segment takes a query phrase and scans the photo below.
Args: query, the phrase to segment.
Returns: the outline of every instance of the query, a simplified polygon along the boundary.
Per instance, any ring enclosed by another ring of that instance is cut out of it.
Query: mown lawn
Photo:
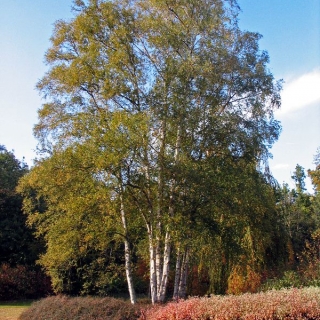
[[[26,309],[31,305],[32,301],[20,301],[16,302],[0,302],[0,320],[18,320],[19,315]]]

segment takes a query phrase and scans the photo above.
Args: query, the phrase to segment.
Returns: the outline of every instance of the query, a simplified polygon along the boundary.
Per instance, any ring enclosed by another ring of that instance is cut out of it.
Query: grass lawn
[[[0,302],[0,320],[18,320],[19,315],[26,309],[31,305],[32,301],[18,301],[14,302]]]

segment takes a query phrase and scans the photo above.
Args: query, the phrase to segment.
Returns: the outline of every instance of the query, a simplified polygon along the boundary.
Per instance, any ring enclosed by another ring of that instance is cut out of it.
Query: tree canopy
[[[199,261],[216,271],[211,280],[216,283],[216,291],[226,286],[228,276],[237,265],[240,257],[255,269],[263,265],[267,252],[272,246],[272,222],[275,217],[271,177],[267,169],[269,150],[280,134],[280,123],[274,119],[273,113],[280,105],[281,82],[276,82],[267,67],[269,60],[268,53],[259,49],[260,34],[240,30],[237,19],[239,8],[236,1],[208,0],[120,0],[112,1],[92,0],[74,2],[76,16],[71,20],[56,22],[49,49],[46,54],[49,70],[36,86],[46,99],[39,112],[39,120],[34,129],[41,153],[36,165],[20,184],[25,196],[25,209],[29,215],[29,220],[47,240],[47,252],[40,259],[50,274],[57,277],[55,271],[87,248],[104,248],[115,239],[123,241],[125,267],[131,300],[135,303],[133,257],[139,255],[148,261],[151,302],[163,301],[167,293],[170,266],[176,265],[174,294],[176,298],[185,295],[186,275],[191,261]],[[39,210],[36,204],[42,198],[46,204],[45,210]]]
[[[23,161],[19,161],[15,156],[13,152],[8,151],[4,146],[0,145],[0,263],[7,263],[13,266],[20,264],[33,264],[36,260],[39,247],[35,243],[31,230],[25,226],[26,218],[22,211],[22,197],[16,191],[19,179],[28,172],[28,167]]]
[[[314,186],[316,193],[319,193],[320,191],[320,147],[319,147],[314,158],[314,162],[316,166],[317,167],[313,170],[308,170],[308,174],[310,177]]]

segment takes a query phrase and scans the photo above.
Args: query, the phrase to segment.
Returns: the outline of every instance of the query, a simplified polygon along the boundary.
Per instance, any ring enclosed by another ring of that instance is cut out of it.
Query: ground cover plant
[[[240,320],[269,320],[292,319],[320,319],[320,288],[311,287],[310,288],[273,290],[264,293],[252,294],[245,294],[237,296],[233,295],[221,296],[215,296],[203,298],[191,298],[187,300],[177,302],[173,302],[160,306],[156,306],[146,311],[141,319],[146,320],[208,320],[210,319],[223,320],[235,319]]]
[[[141,306],[137,305],[133,305],[128,301],[107,297],[103,298],[85,297],[79,297],[73,298],[65,296],[52,296],[38,301],[31,305],[32,306],[20,315],[19,320],[37,320],[41,319],[52,320],[103,320],[107,319],[110,320],[134,320],[140,318]]]
[[[152,306],[140,304],[133,305],[128,301],[106,297],[106,298],[81,297],[73,298],[62,296],[50,297],[36,302],[29,308],[20,315],[19,320],[36,320],[40,319],[53,320],[89,320],[93,319],[124,320],[205,320],[213,319],[218,320],[227,320],[231,319],[242,320],[265,320],[300,319],[320,319],[320,288],[313,287],[299,289],[295,288],[278,290],[272,290],[263,293],[253,294],[234,295],[203,297],[193,297],[187,300],[181,300],[177,302],[170,302],[166,304]]]

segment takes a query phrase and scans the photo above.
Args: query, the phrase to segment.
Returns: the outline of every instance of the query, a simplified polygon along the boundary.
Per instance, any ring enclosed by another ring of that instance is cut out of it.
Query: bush
[[[272,320],[307,319],[311,320],[320,319],[320,288],[311,287],[302,289],[283,289],[278,291],[274,290],[263,293],[253,294],[248,293],[237,296],[232,295],[222,296],[215,296],[203,298],[191,298],[187,300],[175,302],[171,302],[165,305],[157,305],[150,307],[146,305],[131,305],[129,301],[112,298],[101,298],[83,297],[71,298],[64,296],[50,297],[42,300],[35,303],[20,316],[19,320],[36,320],[40,319],[53,320],[139,320],[207,320],[211,319],[220,320],[236,319],[239,320]]]
[[[145,320],[205,320],[209,319],[224,320],[230,319],[245,320],[264,320],[295,319],[320,319],[320,288],[306,288],[304,289],[285,289],[278,291],[269,291],[265,293],[249,294],[249,293],[237,296],[213,296],[209,298],[193,298],[175,303],[173,302],[163,306],[156,306],[146,311],[142,319]]]
[[[40,271],[33,270],[25,266],[21,266],[11,267],[7,264],[2,264],[0,267],[0,300],[4,300],[33,299],[41,298],[47,296],[52,293],[51,284],[50,279],[46,276]]]
[[[104,319],[113,320],[134,320],[139,318],[141,314],[140,305],[133,305],[128,301],[107,297],[103,298],[81,297],[72,298],[65,296],[56,296],[54,297],[49,297],[34,303],[27,310],[23,312],[19,318],[19,320],[37,320],[41,319],[52,320],[106,320]]]
[[[261,284],[262,278],[260,274],[256,272],[249,266],[242,267],[237,265],[232,271],[228,279],[228,285],[227,294],[239,294],[248,292],[253,293],[257,292]]]
[[[263,283],[259,289],[259,291],[279,290],[281,289],[288,288],[300,288],[304,286],[308,286],[308,284],[301,276],[298,272],[294,271],[285,271],[282,277],[278,278],[268,279]]]

